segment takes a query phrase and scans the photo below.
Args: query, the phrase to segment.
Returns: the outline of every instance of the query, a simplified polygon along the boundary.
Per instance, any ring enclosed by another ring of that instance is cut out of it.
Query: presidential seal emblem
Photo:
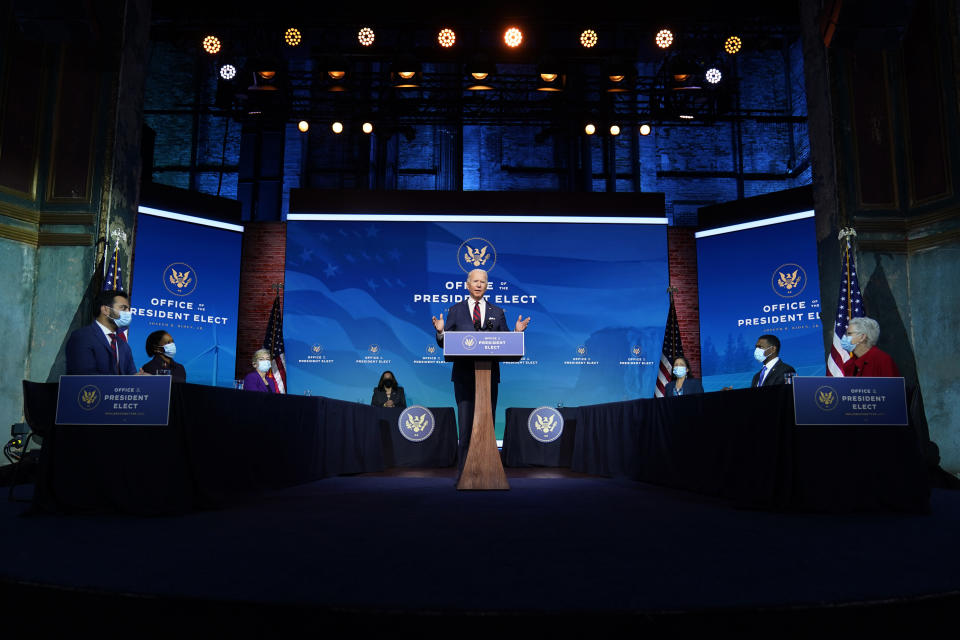
[[[435,353],[437,349],[436,345],[428,345],[426,348],[426,352],[429,354],[433,354]]]
[[[369,352],[372,354],[376,354],[380,352],[380,346],[377,344],[371,344],[368,348]]]
[[[428,408],[418,405],[414,405],[405,409],[400,415],[398,421],[398,427],[401,434],[404,438],[412,442],[422,442],[431,436],[435,427],[435,420],[433,414]]]
[[[86,385],[80,389],[77,398],[78,404],[82,410],[89,411],[95,409],[99,404],[102,398],[99,388],[94,385]]]
[[[321,344],[313,344],[311,347],[312,353],[320,355],[323,349],[323,348]]]
[[[483,269],[489,273],[493,268],[496,263],[496,251],[492,243],[483,238],[477,237],[473,237],[463,242],[459,247],[457,253],[458,264],[463,271],[467,273],[475,269]]]
[[[472,350],[476,348],[478,340],[472,335],[467,335],[462,338],[461,343],[465,350]]]
[[[198,278],[195,269],[186,263],[180,262],[176,262],[167,266],[164,271],[162,277],[163,284],[167,291],[174,295],[182,297],[188,296],[194,292],[197,286]]]
[[[804,269],[799,265],[795,263],[785,263],[774,270],[771,279],[771,285],[774,292],[779,296],[785,298],[793,298],[798,296],[805,290],[807,277]]]
[[[642,350],[640,346],[635,346],[632,348],[632,352],[634,356],[638,356],[640,355]]]
[[[544,443],[552,443],[559,439],[562,434],[564,422],[563,418],[559,411],[550,407],[544,406],[533,410],[528,417],[528,430],[533,438],[539,442]]]
[[[586,355],[586,347],[582,345],[577,347],[577,351],[578,355],[582,356]]]
[[[824,385],[817,388],[814,400],[817,407],[823,411],[831,411],[839,406],[839,398],[837,393],[832,387]]]

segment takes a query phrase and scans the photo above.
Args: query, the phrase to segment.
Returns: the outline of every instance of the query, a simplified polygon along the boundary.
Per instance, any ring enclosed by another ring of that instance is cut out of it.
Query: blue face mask
[[[755,347],[754,357],[758,362],[762,363],[766,360],[767,356],[765,354],[766,350],[759,347]]]
[[[119,314],[119,318],[113,318],[111,317],[116,325],[121,328],[127,327],[131,324],[132,316],[132,311],[121,311],[114,309],[111,306],[111,309]]]
[[[853,352],[856,346],[852,341],[851,335],[845,335],[841,337],[841,347],[845,350],[849,352]]]
[[[163,346],[163,348],[165,355],[172,358],[176,355],[176,347],[175,343],[169,343]]]
[[[258,360],[258,370],[263,373],[268,372],[271,368],[271,362],[268,360]]]
[[[683,366],[675,366],[673,369],[674,376],[678,378],[687,376],[687,368]]]

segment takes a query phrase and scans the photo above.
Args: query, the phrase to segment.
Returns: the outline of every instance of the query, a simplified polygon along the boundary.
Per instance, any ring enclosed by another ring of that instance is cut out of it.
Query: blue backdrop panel
[[[231,387],[234,381],[241,248],[242,236],[240,232],[144,214],[138,216],[131,293],[135,316],[130,331],[130,342],[136,361],[141,364],[150,360],[144,349],[145,338],[152,332],[161,329],[171,334],[177,347],[176,360],[185,366],[188,382]]]
[[[476,262],[489,271],[489,301],[504,308],[511,328],[520,314],[533,317],[526,336],[526,357],[519,363],[503,365],[497,420],[500,435],[505,407],[591,404],[653,395],[668,301],[666,227],[662,225],[497,222],[303,220],[288,222],[284,325],[289,383],[292,393],[310,393],[367,403],[382,371],[391,369],[405,390],[408,404],[454,406],[449,368],[436,344],[431,320],[467,295],[463,287],[467,272]]]
[[[701,360],[705,391],[718,390],[725,386],[747,387],[761,366],[753,357],[757,337],[764,334],[776,335],[780,339],[782,359],[796,369],[799,375],[824,375],[825,361],[820,318],[820,299],[814,217],[804,218],[703,237],[697,233],[698,276],[700,304]]]

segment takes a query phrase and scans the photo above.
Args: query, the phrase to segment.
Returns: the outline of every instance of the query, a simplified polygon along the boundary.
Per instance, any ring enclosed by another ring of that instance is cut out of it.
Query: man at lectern
[[[125,291],[100,291],[94,299],[95,322],[78,329],[71,334],[66,345],[66,374],[71,375],[87,374],[92,375],[132,375],[138,373],[131,349],[127,342],[123,329],[129,326],[132,316],[129,303],[129,296]]]
[[[488,286],[487,271],[477,268],[467,275],[466,287],[470,297],[448,308],[446,320],[443,315],[432,318],[436,333],[437,344],[443,347],[444,331],[509,331],[503,310],[484,299]],[[473,423],[475,392],[475,380],[473,363],[459,360],[454,362],[451,378],[453,382],[458,416],[459,446],[458,466],[463,469],[469,446]],[[495,416],[498,392],[499,374],[499,363],[494,361],[491,370],[491,409]],[[515,323],[515,331],[525,331],[531,317],[522,320],[522,314]]]

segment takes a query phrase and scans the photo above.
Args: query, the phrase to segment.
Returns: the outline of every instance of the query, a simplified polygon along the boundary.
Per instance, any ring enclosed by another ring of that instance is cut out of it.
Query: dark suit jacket
[[[704,392],[701,380],[694,378],[688,376],[685,380],[683,385],[681,388],[682,395],[686,395],[702,393]],[[674,378],[669,381],[665,387],[664,392],[664,397],[672,397],[676,395],[675,391],[676,379]]]
[[[462,300],[448,309],[443,331],[475,331],[467,300]],[[486,301],[486,315],[482,320],[482,325],[486,330],[499,331],[508,331],[504,310]],[[472,384],[474,379],[474,366],[472,362],[465,360],[456,360],[454,364],[451,375],[451,380]],[[498,362],[494,361],[491,370],[491,382],[494,384],[498,383],[500,378]],[[438,337],[437,342],[442,348],[443,344],[442,337]],[[493,320],[492,328],[487,329],[489,319]]]
[[[95,320],[94,322],[73,332],[68,339],[66,347],[66,374],[71,375],[116,375],[118,371],[114,365],[115,357],[109,341]],[[124,375],[132,375],[137,373],[131,349],[125,340],[118,338],[119,374]]]
[[[772,368],[763,381],[762,386],[769,386],[785,384],[785,374],[790,373],[796,373],[794,368],[781,359]],[[752,378],[751,387],[756,387],[760,372],[759,370]]]
[[[405,396],[403,387],[398,387],[393,390],[390,397],[393,401],[393,406],[396,408],[406,408]],[[373,395],[371,401],[371,405],[376,406],[383,407],[388,398],[385,392],[376,387],[373,389]]]

